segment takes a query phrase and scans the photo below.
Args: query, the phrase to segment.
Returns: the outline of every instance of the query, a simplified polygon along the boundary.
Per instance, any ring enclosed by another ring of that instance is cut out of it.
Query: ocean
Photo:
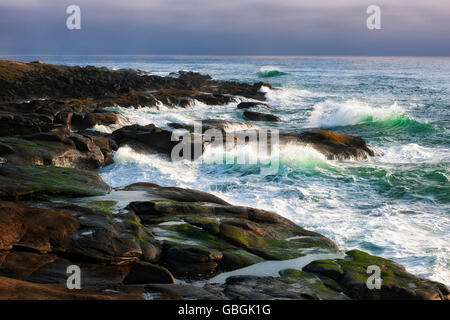
[[[320,233],[330,238],[344,250],[356,248],[394,260],[416,275],[450,284],[450,83],[450,58],[388,57],[251,57],[229,56],[0,56],[0,58],[27,62],[37,60],[52,64],[104,66],[113,69],[131,68],[158,75],[166,75],[181,70],[189,70],[209,74],[215,79],[232,80],[251,83],[261,81],[269,83],[274,88],[263,87],[268,103],[276,107],[269,112],[281,118],[281,123],[259,123],[260,127],[284,130],[300,130],[308,128],[326,128],[337,132],[360,136],[383,154],[365,161],[331,161],[313,149],[302,147],[287,147],[281,150],[279,170],[274,174],[262,175],[257,164],[214,164],[199,160],[174,162],[160,155],[138,153],[127,147],[120,148],[115,155],[115,163],[98,171],[105,181],[115,187],[142,181],[151,182],[166,186],[181,186],[210,192],[234,204],[251,206],[276,212],[294,221],[303,227]],[[243,121],[242,112],[236,109],[236,103],[223,106],[209,106],[199,103],[189,108],[113,108],[128,117],[130,122],[145,125],[151,123],[166,128],[169,122],[188,122],[201,119],[221,119]],[[107,131],[111,129],[97,126],[96,130]],[[205,158],[214,156],[206,151]]]

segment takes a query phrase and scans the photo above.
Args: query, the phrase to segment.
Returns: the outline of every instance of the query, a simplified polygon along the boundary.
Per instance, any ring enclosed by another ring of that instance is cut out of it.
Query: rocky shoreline
[[[253,106],[262,105],[271,110],[260,90],[264,83],[246,84],[213,80],[209,76],[185,71],[168,77],[160,77],[133,70],[109,70],[105,68],[55,66],[38,62],[26,63],[0,61],[0,299],[440,299],[449,299],[450,293],[445,285],[416,277],[395,262],[357,250],[343,252],[329,239],[317,233],[306,230],[275,213],[254,208],[233,205],[211,194],[196,190],[158,186],[158,181],[144,182],[113,189],[105,183],[95,171],[114,162],[114,152],[122,146],[129,146],[141,152],[170,154],[175,142],[171,140],[172,131],[151,125],[143,126],[130,124],[121,114],[110,111],[108,107],[153,107],[186,108],[198,101],[210,106],[239,102],[238,109],[243,109],[248,119],[256,122],[235,123],[214,119],[204,119],[203,125],[226,132],[256,128],[258,121],[280,121],[272,114],[250,111]],[[325,155],[328,159],[359,160],[378,155],[362,138],[317,129],[306,131],[280,133],[280,142],[308,145]],[[66,267],[76,264],[82,271],[82,289],[68,290]],[[367,289],[367,268],[372,265],[380,266],[383,281],[380,289]],[[116,128],[111,134],[90,130],[97,125],[111,126]],[[266,276],[257,273],[270,262],[274,275]],[[192,124],[177,123],[169,126],[192,131]],[[203,137],[200,141],[203,149],[208,143]]]

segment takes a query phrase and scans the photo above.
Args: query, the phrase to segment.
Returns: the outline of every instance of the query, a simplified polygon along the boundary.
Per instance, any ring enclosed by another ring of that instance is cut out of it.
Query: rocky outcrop
[[[341,134],[329,131],[327,130],[317,129],[315,130],[296,132],[284,132],[280,133],[280,143],[285,144],[297,144],[309,146],[324,154],[329,160],[363,160],[379,154],[370,147],[369,147],[363,139],[359,137],[345,134]]]
[[[232,270],[260,262],[265,259],[274,260],[280,260],[298,257],[310,252],[314,249],[335,252],[336,246],[328,239],[316,233],[305,230],[288,220],[268,211],[245,207],[233,206],[211,195],[207,196],[188,190],[163,188],[152,185],[140,185],[138,189],[134,186],[125,188],[125,190],[146,190],[145,196],[153,200],[145,201],[134,201],[129,204],[129,208],[138,216],[144,224],[150,228],[157,238],[169,239],[163,241],[164,245],[161,257],[162,263],[177,276],[188,278],[209,277],[223,270]]]
[[[322,281],[312,274],[294,269],[288,269],[280,271],[280,277],[235,276],[227,278],[224,290],[226,296],[232,299],[245,300],[271,300],[278,299],[311,300],[346,300],[350,299],[346,295],[328,288]]]
[[[24,164],[47,165],[70,168],[87,169],[97,169],[113,162],[113,151],[117,150],[117,146],[114,140],[107,134],[103,134],[92,131],[85,131],[78,133],[57,133],[53,132],[41,133],[19,137],[6,137],[0,138],[0,156],[4,157],[9,163]]]
[[[13,279],[5,277],[0,277],[0,299],[5,300],[143,300],[144,287],[135,286],[112,286],[90,287],[85,287],[79,290],[69,290],[65,285],[51,284],[40,284]]]
[[[95,173],[88,171],[66,168],[62,168],[50,166],[39,166],[35,165],[6,163],[0,166],[0,199],[19,199],[42,198],[52,196],[65,196],[74,197],[103,195],[110,191],[110,187]]]
[[[69,100],[65,101],[59,100],[34,100],[29,102],[15,103],[0,105],[0,136],[8,136],[27,135],[44,132],[68,132],[72,130],[82,130],[93,127],[96,125],[109,125],[118,124],[125,121],[122,116],[116,113],[104,110],[96,109],[95,103],[89,100],[84,101],[78,100]]]
[[[194,190],[160,186],[148,183],[139,183],[114,190],[124,199],[131,199],[128,208],[117,207],[114,193],[103,197],[77,199],[74,205],[68,198],[66,202],[0,202],[0,299],[113,299],[117,298],[148,299],[386,299],[394,298],[435,299],[448,299],[449,291],[444,285],[415,277],[393,262],[358,251],[349,251],[343,259],[316,260],[309,258],[311,254],[342,256],[333,242],[319,234],[304,229],[277,214],[253,208],[234,206],[213,195]],[[271,260],[271,263],[294,258],[314,260],[302,269],[281,269],[278,277],[239,275],[239,269]],[[70,265],[78,265],[82,270],[82,290],[70,291],[64,287],[67,278],[66,269]],[[367,265],[379,265],[382,271],[383,284],[381,290],[367,290]],[[208,283],[208,277],[233,270],[224,283]],[[174,276],[187,280],[202,280],[202,285],[176,284]],[[147,200],[132,201],[135,197]]]
[[[128,145],[134,147],[135,149],[142,150],[148,153],[162,153],[167,155],[171,155],[174,148],[176,146],[183,140],[183,135],[178,139],[177,137],[173,136],[171,131],[166,130],[159,128],[152,124],[145,126],[135,125],[127,126],[113,132],[113,135],[116,141],[119,146]],[[201,138],[195,138],[193,134],[186,133],[190,135],[190,140],[189,144],[191,149],[191,158],[194,159],[196,155],[200,156],[203,152],[204,148],[203,142]],[[183,150],[180,149],[179,156],[183,158]],[[196,152],[197,148],[200,152]]]
[[[140,71],[132,70],[112,70],[90,66],[82,67],[58,66],[36,62],[24,63],[2,60],[0,64],[0,94],[0,103],[20,102],[25,100],[40,99],[90,99],[90,103],[99,106],[110,106],[117,103],[132,105],[136,107],[143,106],[155,106],[160,102],[166,102],[168,106],[183,106],[183,99],[195,99],[211,105],[224,104],[234,100],[231,96],[242,96],[253,99],[264,100],[264,93],[259,91],[262,85],[271,86],[261,82],[252,85],[235,82],[214,81],[208,76],[190,72],[179,72],[178,77],[163,77],[146,74]]]
[[[167,124],[172,128],[177,129],[184,129],[190,132],[196,132],[196,126],[198,126],[198,130],[204,133],[208,130],[213,129],[221,131],[222,133],[239,131],[248,130],[257,130],[260,128],[254,124],[242,122],[226,120],[216,119],[207,119],[203,120],[199,120],[192,124],[171,123]]]
[[[253,121],[261,121],[278,122],[282,120],[278,117],[274,115],[270,114],[257,112],[251,111],[244,111],[244,113],[243,114],[246,119]]]
[[[447,287],[441,284],[427,280],[421,279],[407,272],[403,266],[386,259],[374,256],[358,250],[347,251],[345,259],[327,260],[318,260],[311,263],[303,268],[304,271],[311,272],[319,276],[323,281],[336,290],[344,293],[353,299],[374,300],[390,300],[394,299],[409,300],[441,300],[450,298],[450,292]],[[369,266],[376,266],[380,268],[381,285],[380,289],[369,289],[366,282],[368,277],[367,271]]]
[[[244,102],[242,102],[237,105],[237,109],[246,109],[253,108],[261,106],[267,108],[272,108],[271,106],[267,104],[262,102],[246,101]]]

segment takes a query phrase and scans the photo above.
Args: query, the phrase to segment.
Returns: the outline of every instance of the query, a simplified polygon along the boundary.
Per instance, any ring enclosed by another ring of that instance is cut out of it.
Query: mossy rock
[[[120,209],[117,206],[118,202],[113,200],[88,200],[82,203],[84,205],[96,211],[103,212],[101,213],[111,214],[111,215],[115,213]]]
[[[41,198],[52,196],[58,196],[75,197],[104,195],[112,189],[96,174],[92,172],[77,169],[21,164],[14,164],[8,163],[0,166],[0,199],[18,199]]]
[[[312,293],[316,295],[321,299],[342,300],[350,299],[339,290],[334,290],[324,283],[321,278],[311,273],[298,270],[299,269],[286,269],[280,271],[281,280],[289,283],[296,284],[300,284],[310,289]]]
[[[347,300],[350,298],[341,292],[337,292],[326,287],[319,278],[314,275],[294,269],[288,269],[280,271],[280,277],[262,277],[249,275],[233,276],[226,279],[225,290],[226,296],[232,299],[269,300],[284,299],[305,300]]]
[[[322,277],[326,277],[336,282],[344,291],[350,297],[356,299],[422,299],[428,300],[448,298],[449,293],[447,288],[443,285],[427,280],[419,278],[407,272],[404,267],[390,260],[372,255],[359,250],[352,250],[347,252],[345,259],[327,260],[320,260],[312,262],[303,268],[304,271],[312,272]],[[381,285],[379,289],[375,288],[369,289],[368,281],[373,285],[373,280],[368,278],[375,274],[368,271],[369,266],[374,266],[380,268],[380,273]]]
[[[182,223],[184,224],[164,225],[159,225],[157,228],[158,231],[153,231],[156,235],[171,239],[171,241],[179,243],[188,243],[192,245],[197,245],[220,250],[224,250],[230,248],[234,248],[234,246],[229,243],[202,229],[194,226],[188,223]]]
[[[228,249],[223,251],[223,257],[221,263],[222,268],[227,271],[246,267],[263,261],[265,260],[258,256],[244,250],[240,249]]]

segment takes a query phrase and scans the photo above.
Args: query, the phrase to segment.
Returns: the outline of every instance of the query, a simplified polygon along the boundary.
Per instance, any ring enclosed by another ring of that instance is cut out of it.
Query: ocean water
[[[181,70],[191,70],[209,74],[217,79],[251,82],[262,81],[270,83],[275,89],[263,88],[269,103],[277,107],[269,111],[283,119],[278,123],[257,123],[262,127],[295,130],[320,127],[360,136],[384,155],[364,161],[329,161],[314,149],[290,146],[281,150],[279,170],[274,174],[262,175],[258,165],[215,164],[198,161],[172,162],[163,156],[140,154],[127,147],[120,148],[116,154],[114,164],[99,170],[105,181],[115,187],[140,181],[194,188],[213,193],[234,204],[252,206],[277,212],[304,227],[328,236],[344,250],[358,248],[396,261],[417,275],[450,284],[450,131],[450,58],[382,57],[262,57],[154,56],[3,56],[2,59],[26,61],[39,60],[56,64],[105,66],[111,68],[132,68],[163,76]],[[128,116],[130,123],[147,124],[152,123],[165,128],[168,122],[187,122],[200,119],[214,118],[243,121],[242,113],[236,109],[236,103],[225,106],[208,106],[198,103],[195,107],[187,109],[119,108],[114,109]],[[214,156],[210,149],[205,158]],[[97,130],[111,130],[99,126]]]

